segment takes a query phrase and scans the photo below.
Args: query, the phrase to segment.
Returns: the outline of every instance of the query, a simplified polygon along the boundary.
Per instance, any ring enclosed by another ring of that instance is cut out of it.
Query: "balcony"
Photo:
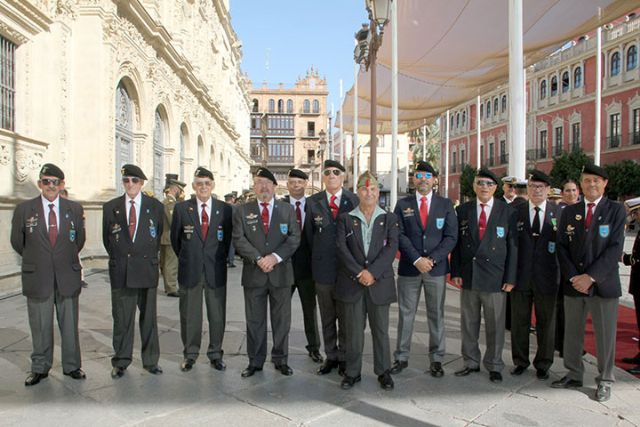
[[[455,163],[450,165],[450,173],[457,173],[457,166]]]
[[[528,149],[526,155],[526,160],[533,160],[546,159],[547,157],[547,152],[546,148],[542,148],[544,149]]]
[[[562,145],[556,145],[554,146],[553,147],[553,156],[556,157],[562,156],[563,152],[564,152],[563,147]]]
[[[581,141],[580,139],[576,139],[571,142],[571,150],[572,152],[576,152],[580,150],[581,148]]]
[[[504,153],[500,155],[500,164],[507,164],[509,160],[509,155],[508,153]]]
[[[607,137],[606,141],[607,143],[607,147],[610,148],[619,148],[620,146],[620,135],[613,135],[608,137]]]
[[[268,156],[267,161],[267,165],[294,165],[294,156]],[[262,156],[258,154],[252,154],[251,159],[259,165],[262,161]]]
[[[490,156],[488,160],[488,165],[489,167],[493,167],[495,164],[495,158],[492,156]]]
[[[633,132],[629,133],[629,145],[635,145],[640,144],[640,132]]]

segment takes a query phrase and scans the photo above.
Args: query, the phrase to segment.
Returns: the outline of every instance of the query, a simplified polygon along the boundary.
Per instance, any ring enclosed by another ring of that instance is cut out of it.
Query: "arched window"
[[[637,66],[637,49],[635,45],[631,45],[627,51],[626,62],[626,70],[629,71],[635,69]]]
[[[482,120],[484,108],[484,104],[481,103],[480,106],[480,117]]]
[[[290,98],[287,102],[287,113],[293,113],[293,102]]]
[[[614,52],[611,57],[610,72],[610,76],[615,76],[619,74],[620,72],[620,56],[619,52]]]
[[[132,148],[133,136],[133,111],[134,105],[123,82],[120,82],[116,90],[115,133],[115,182],[116,188],[120,188],[121,175],[120,170],[123,164],[129,163],[133,161],[132,156],[133,152]]]
[[[501,101],[501,112],[503,113],[506,111],[507,107],[507,99],[506,95],[503,95]]]
[[[314,99],[313,102],[313,113],[319,113],[320,108],[319,105],[319,101],[316,99]]]
[[[546,80],[542,80],[540,84],[540,99],[545,99],[547,94],[547,84]]]
[[[570,87],[570,82],[569,73],[568,71],[564,71],[562,75],[562,93],[564,93],[568,92]]]
[[[499,104],[498,98],[495,98],[494,101],[494,108],[493,106],[494,115],[497,115],[498,113],[498,102]]]
[[[486,102],[486,118],[488,119],[490,117],[491,113],[491,102],[490,100]]]
[[[268,107],[268,111],[271,113],[275,112],[275,103],[274,99],[269,99]]]
[[[278,114],[279,113],[283,113],[284,111],[284,101],[281,99],[279,99],[277,105]]]
[[[162,196],[164,181],[164,166],[163,157],[166,137],[167,138],[167,133],[164,110],[158,107],[155,112],[155,116],[153,136],[153,191],[156,198],[161,198]]]
[[[259,110],[259,103],[258,99],[253,99],[252,113],[253,112],[258,112]]]
[[[466,123],[466,111],[463,111],[462,116],[462,124],[463,128],[465,127]]]
[[[550,91],[550,96],[554,96],[557,95],[558,89],[558,85],[557,76],[553,76],[551,80]]]
[[[186,124],[182,123],[180,130],[180,174],[179,176],[180,180],[184,180],[186,176],[185,173],[186,160],[187,156],[188,138],[188,130]]]
[[[450,130],[454,128],[454,117],[453,114],[450,118],[450,126],[449,128]]]
[[[459,128],[460,124],[460,115],[459,111],[456,115],[456,128]]]
[[[305,99],[303,103],[303,113],[308,114],[310,113],[310,101],[307,99]]]
[[[579,66],[575,68],[574,73],[574,89],[580,88],[582,85],[582,67]]]

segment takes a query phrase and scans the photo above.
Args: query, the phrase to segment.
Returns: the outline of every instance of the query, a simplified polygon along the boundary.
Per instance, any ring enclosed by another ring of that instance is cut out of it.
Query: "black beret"
[[[186,187],[186,183],[183,182],[176,179],[168,179],[166,183],[167,188],[168,187],[172,185],[174,185],[178,186],[183,189]]]
[[[419,161],[416,165],[415,172],[419,171],[428,172],[432,174],[434,176],[438,175],[437,174],[435,170],[430,163],[429,163],[425,161]]]
[[[346,172],[346,170],[342,164],[337,161],[328,159],[329,160],[325,160],[323,165],[323,169],[328,169],[326,168],[332,167],[336,168],[342,171],[342,172]]]
[[[603,168],[592,163],[588,163],[583,167],[582,172],[582,174],[587,174],[596,175],[608,180],[608,175],[604,168]]]
[[[147,178],[143,172],[138,166],[130,164],[126,164],[122,166],[121,171],[121,175],[123,176],[136,177],[140,178],[144,180],[147,180]]]
[[[207,178],[211,178],[209,179],[214,180],[214,177],[211,171],[201,166],[196,169],[196,170],[194,174],[194,177]]]
[[[45,176],[52,176],[62,180],[66,179],[65,178],[63,171],[57,166],[51,163],[47,163],[42,166],[42,167],[39,173],[40,177]]]
[[[227,199],[237,197],[232,193],[228,193],[224,195],[224,198]]]
[[[274,176],[271,171],[270,172],[267,168],[261,167],[256,172],[255,176],[266,178],[270,180],[275,184],[273,185],[277,185],[277,182]]]
[[[550,177],[540,170],[535,169],[530,172],[528,179],[530,181],[542,182],[546,184],[547,185],[551,185],[551,182]]]
[[[477,173],[477,177],[482,177],[491,179],[496,185],[499,184],[499,180],[495,174],[491,171],[490,170],[485,168],[480,168]]]
[[[295,169],[291,169],[288,174],[288,177],[299,178],[306,180],[308,180],[308,175],[304,172],[301,170],[297,169],[293,168]]]

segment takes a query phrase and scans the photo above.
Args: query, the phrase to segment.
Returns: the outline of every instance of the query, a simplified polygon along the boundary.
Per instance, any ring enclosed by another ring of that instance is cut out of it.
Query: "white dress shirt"
[[[56,224],[57,229],[59,230],[60,220],[59,197],[52,201],[47,200],[44,196],[41,196],[43,206],[44,218],[47,232],[49,228],[49,214],[50,210],[49,205],[54,203],[54,209],[56,216],[57,223]]]

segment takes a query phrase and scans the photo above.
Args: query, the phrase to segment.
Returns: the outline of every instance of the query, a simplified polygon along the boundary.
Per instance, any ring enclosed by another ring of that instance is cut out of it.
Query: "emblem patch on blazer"
[[[551,218],[551,222],[553,227],[553,231],[557,231],[557,219],[555,218]]]
[[[183,230],[186,240],[190,240],[194,232],[194,226],[192,225],[185,225],[183,228]]]
[[[557,243],[549,241],[551,242],[548,242],[548,252],[552,254],[555,253],[556,249],[556,244]]]
[[[504,238],[505,236],[505,231],[504,227],[502,227],[498,226],[497,228],[496,226],[496,234],[498,238]]]
[[[116,223],[117,224],[113,224],[111,228],[111,233],[114,234],[120,233],[122,229],[121,228],[120,224]]]
[[[575,220],[580,221],[582,220],[582,215],[578,214],[575,215]]]
[[[281,223],[280,226],[280,230],[281,234],[286,235],[288,232],[288,224],[284,223]]]
[[[414,210],[410,207],[408,207],[402,211],[403,213],[403,217],[409,217],[414,216]]]
[[[315,224],[319,226],[320,225],[321,225],[323,221],[323,217],[321,215],[317,215],[314,219]]]
[[[71,226],[70,230],[69,235],[70,242],[74,242],[76,239],[76,232],[74,223],[71,220],[70,226]]]
[[[436,218],[436,226],[438,230],[440,230],[444,227],[445,219],[446,218]]]
[[[517,224],[517,231],[519,232],[523,232],[524,230],[524,222],[522,221],[518,221]]]
[[[149,231],[152,238],[156,238],[156,228],[152,219],[150,219],[149,222]]]
[[[251,214],[246,215],[246,219],[249,220],[253,220],[257,218],[258,216],[258,215],[254,213],[249,213]]]
[[[28,228],[30,233],[33,233],[33,228],[38,226],[38,220],[37,216],[33,216],[29,218],[27,218],[25,226]]]
[[[610,229],[609,225],[600,225],[599,228],[599,235],[603,238],[604,238],[608,237],[610,233]]]
[[[217,234],[217,240],[220,242],[224,241],[223,240],[224,232],[223,234],[222,226],[220,225],[218,225]]]

